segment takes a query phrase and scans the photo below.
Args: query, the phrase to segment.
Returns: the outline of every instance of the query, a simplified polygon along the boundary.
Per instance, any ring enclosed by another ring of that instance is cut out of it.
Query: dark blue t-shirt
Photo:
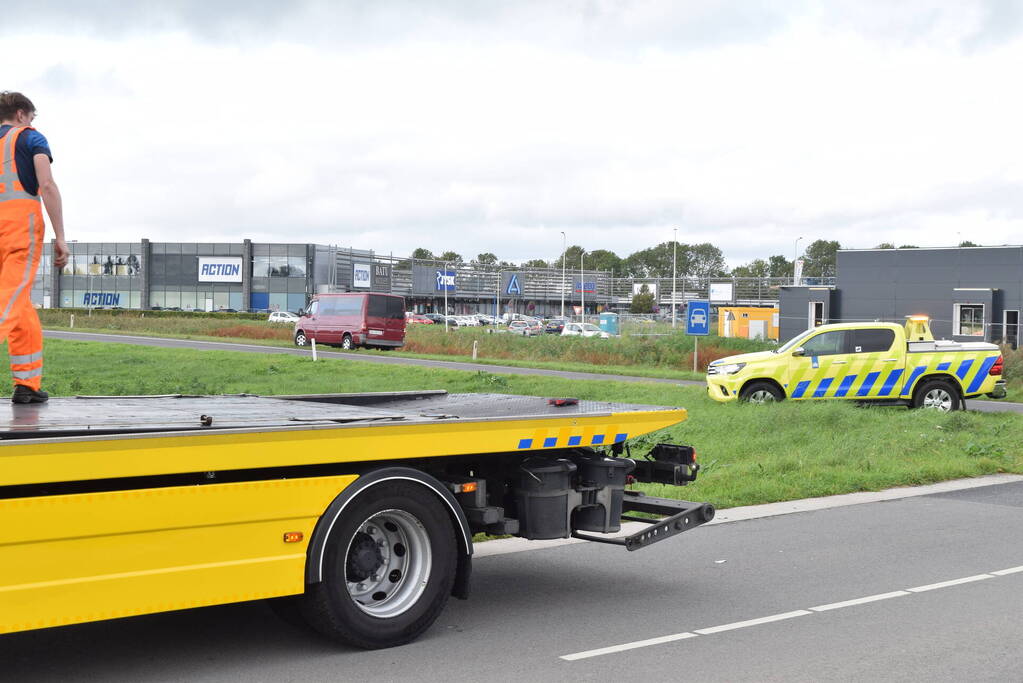
[[[16,144],[15,159],[17,164],[19,179],[25,191],[33,195],[38,195],[38,182],[35,171],[34,162],[34,156],[38,154],[46,154],[52,163],[52,155],[46,139],[42,134],[35,130],[25,130],[20,136]],[[12,128],[12,125],[1,125],[0,130],[0,139],[1,141]]]

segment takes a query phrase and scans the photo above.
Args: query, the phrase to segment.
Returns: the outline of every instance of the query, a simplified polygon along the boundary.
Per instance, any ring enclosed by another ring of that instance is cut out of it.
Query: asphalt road
[[[694,386],[705,386],[702,381],[651,378],[619,375],[614,375],[460,362],[429,360],[386,355],[318,350],[318,356],[394,365],[409,365],[445,369],[524,375],[539,375],[581,380],[597,380],[631,382],[650,382]],[[263,353],[279,353],[304,356],[310,355],[310,351],[305,349],[224,342],[197,341],[154,337],[119,335],[53,330],[44,330],[44,336],[51,338],[84,341],[97,341],[169,348],[184,348],[202,350],[218,350]],[[1023,404],[1003,401],[968,401],[968,409],[987,412],[1010,412],[1023,413]]]
[[[597,544],[578,544],[478,558],[474,564],[473,594],[469,601],[452,601],[431,630],[419,642],[375,653],[341,649],[277,620],[264,603],[249,603],[0,636],[1,677],[14,681],[102,680],[107,681],[320,681],[333,680],[450,681],[465,680],[838,681],[861,680],[996,681],[1019,680],[1023,661],[1019,640],[1023,594],[1023,481],[954,492],[726,523],[701,528],[635,553]]]

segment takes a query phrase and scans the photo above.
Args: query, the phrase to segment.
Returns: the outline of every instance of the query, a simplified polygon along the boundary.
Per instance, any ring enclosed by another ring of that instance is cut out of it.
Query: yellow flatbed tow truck
[[[467,598],[474,534],[483,532],[535,539],[575,537],[638,549],[708,522],[715,513],[710,504],[647,497],[626,488],[630,480],[684,485],[698,475],[693,448],[660,443],[643,458],[628,458],[628,439],[684,421],[685,409],[564,399],[428,392],[283,396],[164,396],[55,398],[45,403],[0,407],[0,634],[269,597],[280,612],[302,619],[332,640],[364,648],[388,647],[413,640],[432,624],[450,596]],[[618,537],[622,518],[648,522],[640,532]],[[636,518],[634,511],[661,515],[660,519]]]

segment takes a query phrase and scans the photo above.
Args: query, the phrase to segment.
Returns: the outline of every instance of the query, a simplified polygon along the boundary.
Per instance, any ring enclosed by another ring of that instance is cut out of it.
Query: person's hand
[[[69,249],[65,241],[66,240],[59,239],[55,241],[54,246],[53,265],[57,268],[63,268],[68,263],[69,257]]]

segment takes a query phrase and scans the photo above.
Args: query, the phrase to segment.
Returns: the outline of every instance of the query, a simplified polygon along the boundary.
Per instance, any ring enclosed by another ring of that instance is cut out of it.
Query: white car
[[[571,323],[566,323],[561,333],[561,336],[573,336],[594,337],[606,339],[612,336],[608,333],[603,331],[597,326],[590,323]]]
[[[276,311],[269,314],[268,322],[275,323],[293,323],[299,320],[299,316],[287,311]]]

